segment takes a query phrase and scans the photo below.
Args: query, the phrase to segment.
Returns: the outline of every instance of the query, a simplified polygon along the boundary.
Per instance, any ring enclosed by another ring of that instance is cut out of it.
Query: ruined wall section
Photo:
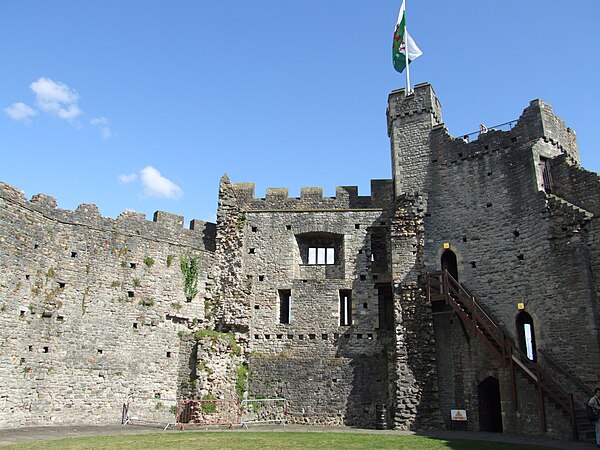
[[[116,220],[101,217],[95,205],[82,205],[74,212],[59,210],[53,197],[37,195],[29,202],[14,188],[2,183],[0,187],[0,329],[1,348],[0,365],[0,426],[7,427],[57,423],[118,423],[121,419],[121,404],[130,400],[139,405],[141,400],[178,398],[181,368],[189,359],[188,346],[182,345],[180,336],[194,328],[207,326],[203,303],[212,297],[214,286],[211,273],[214,258],[210,248],[215,225],[195,221],[193,230],[182,229],[182,217],[160,212],[155,215],[156,222],[145,221],[143,215],[131,212],[124,213]],[[184,294],[179,259],[180,255],[195,255],[200,257],[199,294],[189,301]]]
[[[376,404],[388,404],[388,349],[393,337],[381,329],[378,286],[392,284],[389,270],[382,261],[387,257],[387,250],[374,250],[371,239],[374,233],[389,243],[389,220],[383,206],[391,200],[392,192],[390,180],[373,181],[371,197],[358,197],[356,187],[338,188],[336,198],[324,198],[320,188],[303,188],[299,199],[288,198],[286,189],[269,189],[265,199],[254,199],[253,184],[237,183],[232,186],[246,223],[243,229],[243,260],[239,265],[244,283],[249,288],[250,314],[250,397],[284,397],[288,400],[290,420],[299,423],[374,426]],[[312,239],[330,239],[336,250],[335,264],[307,264],[307,252]],[[352,324],[341,325],[340,292],[350,293]],[[282,291],[291,294],[291,315],[289,323],[282,323]]]
[[[424,214],[428,204],[423,196],[402,195],[397,197],[395,211],[391,225],[391,234],[392,244],[391,255],[394,286],[395,348],[393,366],[394,376],[391,395],[395,399],[394,422],[397,429],[418,429],[439,428],[442,424],[438,402],[438,390],[435,360],[435,347],[432,312],[425,295],[423,270],[424,228]]]

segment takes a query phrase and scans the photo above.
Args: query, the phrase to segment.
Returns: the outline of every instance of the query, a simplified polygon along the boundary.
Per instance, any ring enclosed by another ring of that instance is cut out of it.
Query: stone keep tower
[[[394,293],[399,331],[396,342],[406,344],[408,367],[426,369],[426,361],[411,352],[411,335],[428,340],[427,322],[432,321],[435,340],[435,368],[437,388],[430,385],[432,399],[439,392],[441,418],[450,427],[450,409],[467,409],[470,429],[536,434],[541,432],[556,437],[585,436],[584,423],[574,430],[575,412],[598,380],[598,316],[596,276],[598,256],[596,215],[599,211],[600,179],[580,167],[575,133],[541,100],[533,100],[507,131],[492,129],[468,141],[450,136],[442,122],[440,105],[429,84],[421,84],[408,96],[403,89],[389,94],[388,128],[391,144],[395,206],[391,228],[392,270],[396,288]],[[446,269],[455,281],[442,285],[440,269]],[[575,409],[570,404],[570,394],[575,400]],[[418,380],[420,372],[412,369]]]
[[[391,145],[392,172],[395,195],[421,193],[425,191],[426,176],[431,161],[430,152],[430,134],[433,127],[442,123],[442,115],[441,106],[430,84],[424,83],[415,86],[415,91],[407,95],[405,89],[396,90],[389,94],[387,115],[388,129]]]

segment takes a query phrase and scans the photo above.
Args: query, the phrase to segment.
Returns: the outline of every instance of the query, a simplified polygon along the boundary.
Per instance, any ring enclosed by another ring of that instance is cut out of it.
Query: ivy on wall
[[[186,299],[190,302],[198,293],[198,286],[199,256],[183,255],[180,258],[180,266],[183,276],[184,286],[183,288]]]

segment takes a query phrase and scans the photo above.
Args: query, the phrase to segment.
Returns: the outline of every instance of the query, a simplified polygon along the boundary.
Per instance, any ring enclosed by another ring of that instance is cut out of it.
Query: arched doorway
[[[445,250],[442,255],[441,262],[442,270],[447,270],[450,275],[456,280],[458,281],[458,277],[457,260],[456,256],[454,252],[450,250]]]
[[[526,311],[521,311],[516,317],[515,321],[516,323],[517,334],[519,347],[522,352],[526,354],[528,359],[535,361],[537,357],[536,352],[535,337],[532,317]]]
[[[501,409],[499,381],[495,378],[490,376],[478,384],[477,388],[479,408],[479,427],[480,431],[499,432],[503,432]]]

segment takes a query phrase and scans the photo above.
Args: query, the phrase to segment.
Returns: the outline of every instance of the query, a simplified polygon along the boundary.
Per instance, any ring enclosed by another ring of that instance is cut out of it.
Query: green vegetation
[[[250,370],[248,368],[246,364],[241,364],[238,368],[236,372],[236,393],[239,400],[243,400],[244,394],[246,390],[250,374]]]
[[[141,286],[141,281],[137,278],[133,278],[133,286],[137,288]]]
[[[127,255],[129,250],[128,249],[126,245],[123,246],[119,248],[113,248],[112,251],[115,256],[119,256],[119,257],[123,258]]]
[[[242,229],[245,225],[247,223],[247,219],[245,214],[244,213],[240,213],[237,218],[237,224],[238,228]]]
[[[146,257],[143,262],[149,268],[153,266],[155,262],[155,260],[151,257]]]
[[[150,307],[154,306],[155,302],[154,299],[150,298],[142,298],[144,299],[140,300],[139,304],[146,307]]]
[[[177,431],[152,434],[105,436],[27,442],[1,447],[8,450],[74,450],[102,449],[107,450],[123,449],[134,450],[159,449],[163,450],[200,448],[213,450],[226,449],[239,449],[260,448],[274,450],[317,449],[385,449],[408,450],[439,450],[443,449],[464,450],[540,450],[547,447],[521,445],[510,443],[487,442],[472,440],[451,440],[422,436],[409,435],[320,432],[316,433],[306,432],[287,432],[282,427],[282,432],[200,432],[182,433]]]
[[[171,267],[173,261],[175,256],[170,254],[168,255],[167,256],[166,261],[167,267]]]
[[[157,410],[161,410],[162,409],[164,405],[163,406],[162,402],[157,402],[155,406],[156,411]]]
[[[191,300],[196,297],[198,291],[197,284],[198,286],[199,256],[182,255],[180,258],[180,266],[184,280],[184,294],[187,300]]]
[[[177,311],[178,311],[182,308],[182,304],[177,302],[173,302],[175,303],[171,303],[171,307]]]
[[[115,281],[112,281],[110,286],[113,288],[117,288],[121,286],[121,283],[117,280],[113,280]]]
[[[213,414],[217,412],[217,405],[215,401],[212,400],[217,400],[217,398],[212,394],[210,393],[208,394],[201,399],[206,401],[201,403],[201,408],[203,413],[208,414]]]
[[[46,274],[46,278],[49,279],[54,278],[56,276],[55,269],[52,267],[50,267],[47,272]]]
[[[241,349],[237,343],[233,334],[234,333],[223,333],[213,330],[207,329],[195,331],[193,335],[196,340],[201,340],[207,338],[211,338],[214,340],[219,339],[227,341],[232,352],[236,356],[241,356]]]

